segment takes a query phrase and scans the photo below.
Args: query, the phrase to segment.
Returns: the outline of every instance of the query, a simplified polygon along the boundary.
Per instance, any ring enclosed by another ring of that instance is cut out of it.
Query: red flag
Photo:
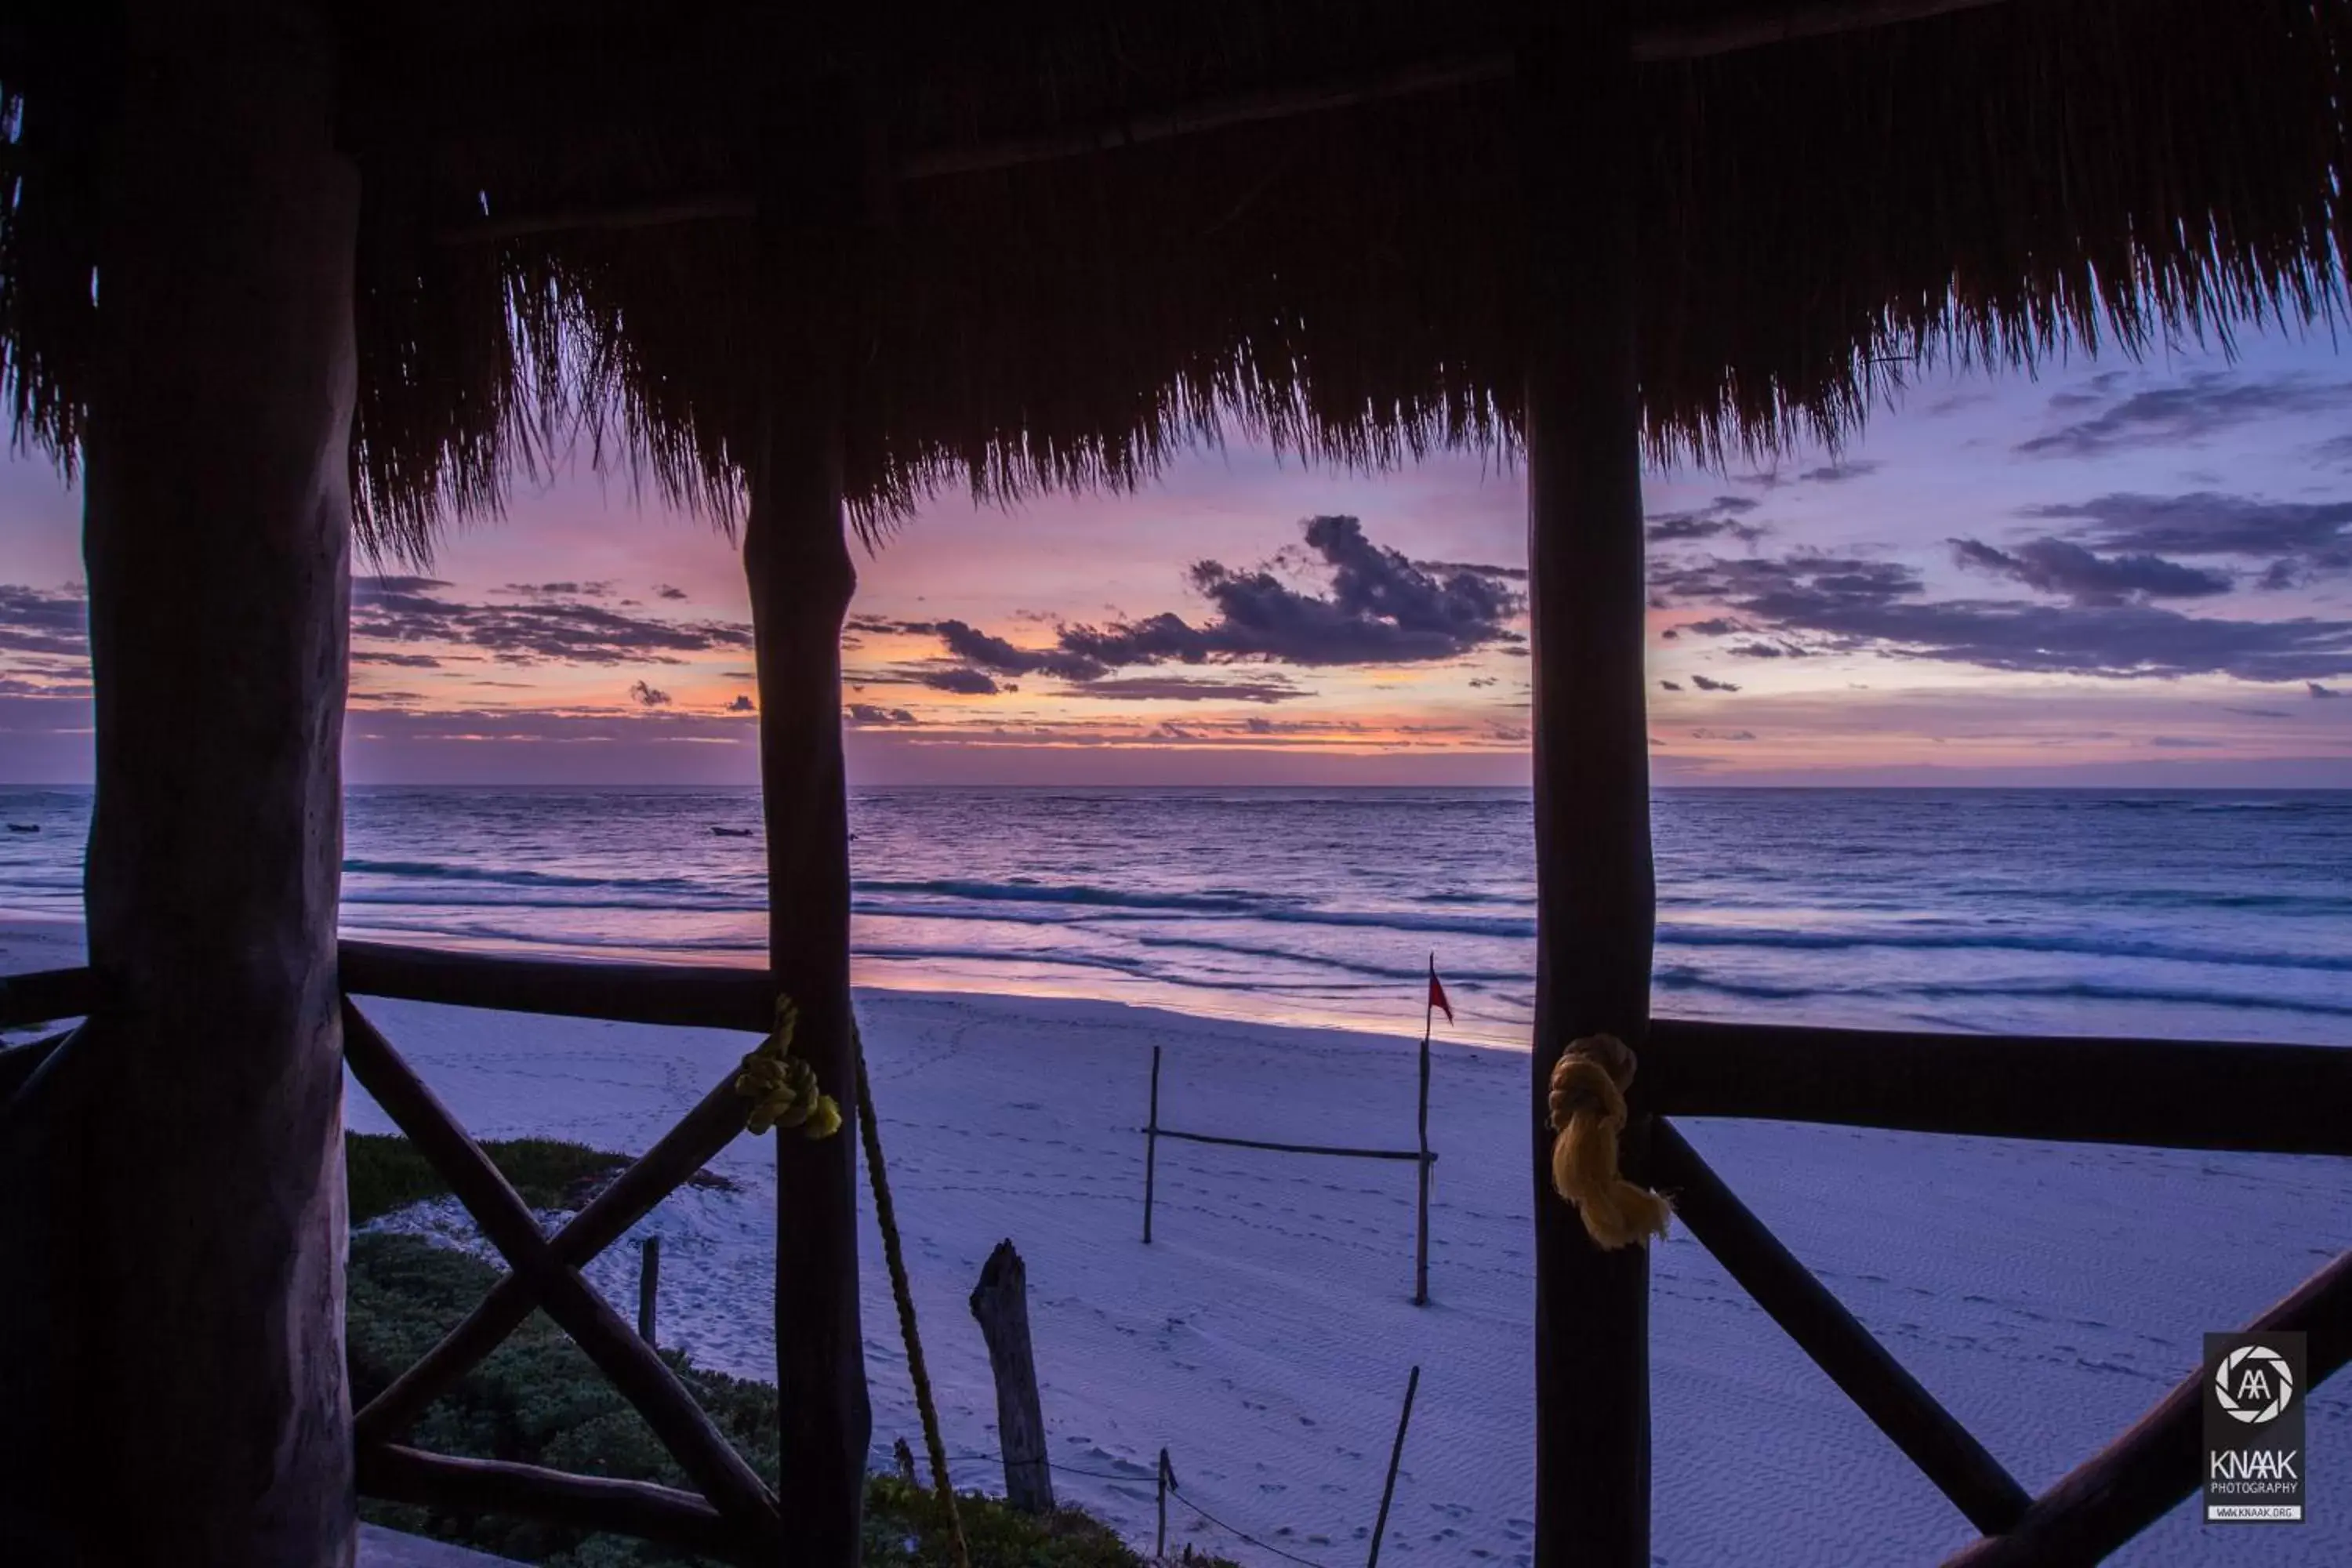
[[[1434,968],[1433,957],[1429,975],[1427,1007],[1432,1010],[1444,1010],[1450,1024],[1454,1023],[1454,1016],[1449,1000]]]

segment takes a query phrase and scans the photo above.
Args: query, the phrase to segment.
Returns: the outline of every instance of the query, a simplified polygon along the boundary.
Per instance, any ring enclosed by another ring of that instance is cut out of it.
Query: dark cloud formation
[[[2063,421],[2043,434],[2017,444],[2015,450],[2025,455],[2086,458],[2129,447],[2177,445],[2254,421],[2326,412],[2352,405],[2352,383],[2320,383],[2300,374],[2250,380],[2227,372],[2200,374],[2168,385],[2124,392],[2124,377],[2116,372],[2095,378],[2088,387],[2054,394],[2049,406]]]
[[[1305,521],[1303,562],[1327,579],[1323,592],[1303,591],[1276,574],[1276,563],[1239,569],[1213,560],[1196,563],[1187,577],[1216,613],[1198,625],[1172,612],[1097,625],[1061,625],[1053,647],[1030,649],[953,618],[927,622],[858,617],[851,629],[869,633],[936,636],[959,668],[909,672],[908,678],[941,689],[984,694],[1001,689],[996,677],[1050,676],[1097,695],[1141,700],[1153,688],[1139,680],[1114,687],[1108,679],[1119,669],[1170,664],[1278,662],[1307,667],[1408,665],[1454,658],[1488,645],[1523,642],[1509,624],[1523,604],[1512,583],[1523,571],[1458,563],[1421,563],[1370,541],[1355,517],[1328,514]],[[1173,700],[1281,700],[1298,692],[1278,682],[1231,683],[1214,689],[1197,681],[1160,682],[1157,694]]]
[[[738,694],[727,706],[726,711],[734,712],[748,713],[756,711],[756,706],[752,699],[747,694]]]
[[[1108,665],[1084,655],[1057,649],[1028,650],[1018,647],[1007,640],[982,631],[960,620],[946,620],[929,625],[950,653],[976,668],[1004,675],[1043,674],[1074,681],[1091,681],[1108,673]]]
[[[1718,604],[1811,651],[1866,651],[2006,670],[2138,678],[2223,674],[2252,681],[2312,680],[2352,670],[2352,622],[2303,618],[2261,621],[2193,616],[2140,602],[2055,605],[2004,600],[1928,601],[1918,572],[1895,563],[1801,552],[1777,558],[1715,559],[1656,574],[1655,587],[1671,602]]]
[[[1421,570],[1399,552],[1371,543],[1355,517],[1328,514],[1306,521],[1304,542],[1329,574],[1328,592],[1310,595],[1291,587],[1266,567],[1237,569],[1207,560],[1192,568],[1192,584],[1216,608],[1217,618],[1196,627],[1168,613],[1136,622],[1065,628],[1061,647],[1113,667],[1172,661],[1272,660],[1304,666],[1374,665],[1423,662],[1455,657],[1493,642],[1517,640],[1507,623],[1520,609],[1520,596],[1502,581],[1465,570],[1437,575]]]
[[[1854,459],[1842,462],[1834,462],[1801,472],[1798,477],[1801,481],[1819,483],[1842,483],[1866,477],[1877,471],[1882,465],[1874,460]]]
[[[20,584],[0,584],[0,651],[86,657],[88,652],[86,598],[76,589],[46,590]]]
[[[2104,557],[2076,542],[2044,537],[2006,551],[1970,538],[1951,542],[1959,564],[2011,579],[2040,592],[2066,595],[2081,605],[2109,605],[2158,599],[2203,597],[2228,592],[2234,585],[2230,576],[2172,561],[2148,552]]]
[[[1766,525],[1739,521],[1747,514],[1758,509],[1759,503],[1749,498],[1725,495],[1717,497],[1706,506],[1681,511],[1650,513],[1647,517],[1646,537],[1651,544],[1669,544],[1731,537],[1750,543],[1769,531]]]
[[[615,593],[616,584],[609,580],[590,582],[564,581],[539,584],[506,584],[497,591],[508,595],[536,598],[610,597]]]
[[[683,601],[689,596],[684,590],[667,584],[655,584],[654,591],[656,596],[664,600],[674,601]]]
[[[1528,579],[1529,570],[1523,566],[1508,566],[1496,564],[1438,561],[1416,561],[1412,563],[1416,570],[1438,578],[1462,574],[1505,581],[1522,583]]]
[[[926,670],[915,673],[911,678],[918,683],[935,689],[963,695],[993,695],[1002,689],[998,682],[984,671],[962,668]]]
[[[1738,692],[1741,688],[1736,684],[1714,679],[1703,674],[1693,674],[1692,683],[1699,690],[1710,692]]]
[[[1149,676],[1100,679],[1072,688],[1066,695],[1116,700],[1236,701],[1261,704],[1277,703],[1311,695],[1306,689],[1282,680],[1224,680]]]
[[[1740,742],[1753,742],[1758,738],[1752,731],[1745,730],[1725,731],[1702,728],[1691,730],[1690,733],[1694,738],[1707,741]]]
[[[442,660],[434,656],[423,654],[410,654],[379,650],[358,650],[352,654],[353,664],[416,668],[436,668],[442,667]]]
[[[2328,687],[2317,681],[2308,681],[2306,687],[2309,696],[2315,700],[2332,700],[2343,698],[2347,694],[2339,689]]]
[[[415,577],[362,577],[353,582],[352,626],[354,638],[391,644],[446,643],[479,647],[502,663],[523,664],[545,662],[604,665],[635,662],[676,663],[693,653],[752,647],[750,625],[718,621],[680,622],[652,618],[551,593],[556,589],[583,584],[541,584],[549,594],[517,604],[467,604],[443,596],[446,582]]]
[[[2028,515],[2081,523],[2074,537],[2091,548],[2168,557],[2227,558],[2265,563],[2258,582],[2263,587],[2284,587],[2320,577],[2352,572],[2352,501],[2277,502],[2210,492],[2168,496],[2116,492],[2088,501],[2032,508]]]
[[[852,727],[902,727],[917,725],[920,721],[905,709],[887,709],[873,704],[854,703],[845,710],[845,721]]]
[[[1682,685],[1671,679],[1661,679],[1659,684],[1662,689],[1668,691],[1679,692],[1684,689]]]
[[[640,679],[633,684],[629,690],[630,699],[642,707],[650,709],[671,706],[673,700],[668,692],[654,688],[646,680]]]

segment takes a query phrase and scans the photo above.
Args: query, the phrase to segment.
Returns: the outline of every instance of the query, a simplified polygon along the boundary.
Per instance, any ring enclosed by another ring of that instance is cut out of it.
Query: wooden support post
[[[87,939],[97,998],[88,1026],[8,1107],[0,1146],[0,1552],[9,1563],[349,1564],[357,1538],[342,1336],[344,1198],[334,936],[341,858],[340,746],[345,691],[357,176],[334,145],[336,58],[330,22],[310,6],[252,0],[185,6],[132,0],[114,20],[119,88],[97,206],[102,288],[89,422],[82,447],[90,651],[96,691],[96,802],[86,861]]]
[[[638,1285],[638,1334],[648,1346],[656,1345],[656,1313],[660,1258],[660,1238],[658,1234],[646,1237],[641,1245],[640,1272]]]
[[[1156,1503],[1157,1520],[1155,1540],[1154,1561],[1164,1562],[1167,1517],[1167,1497],[1175,1481],[1168,1450],[1163,1446],[1159,1452],[1156,1477]]]
[[[994,1247],[970,1298],[971,1310],[983,1331],[995,1385],[999,1436],[1009,1502],[1014,1509],[1040,1515],[1055,1508],[1044,1420],[1026,1305],[1025,1268],[1009,1238]]]
[[[1647,1022],[1654,916],[1644,693],[1645,594],[1634,318],[1639,120],[1622,1],[1563,10],[1521,40],[1516,82],[1530,251],[1524,425],[1528,493],[1538,933],[1531,1117],[1536,1226],[1537,1568],[1645,1568],[1649,1562],[1648,1256],[1644,1246],[1601,1251],[1550,1183],[1548,1094],[1553,1067],[1571,1039],[1605,1031],[1640,1050]],[[1636,1177],[1644,1123],[1637,1120],[1624,1143]]]
[[[1376,1568],[1392,1500],[1394,1489],[1418,1385],[1421,1368],[1416,1364],[1411,1371],[1370,1546],[1367,1568]]]
[[[1159,1132],[1157,1113],[1162,1048],[1155,1045],[1152,1052],[1149,1112],[1146,1131],[1147,1141],[1144,1205],[1143,1242],[1148,1245],[1151,1243],[1156,1166],[1156,1147]]]
[[[1429,1219],[1430,1186],[1433,1159],[1428,1142],[1428,1114],[1431,1072],[1431,1039],[1427,1026],[1420,1048],[1417,1125],[1419,1157],[1417,1163],[1417,1227],[1414,1304],[1421,1307],[1428,1303]]]
[[[840,688],[840,634],[856,581],[845,531],[838,386],[780,341],[775,388],[751,473],[744,548],[755,631],[769,889],[770,966],[775,986],[799,1008],[794,1049],[852,1117],[856,1100],[849,986],[850,890]],[[814,1568],[854,1568],[859,1558],[863,1492],[872,1422],[861,1345],[856,1224],[856,1138],[847,1131],[831,1139],[778,1136],[776,1327],[780,1408],[780,1498],[803,1561]]]

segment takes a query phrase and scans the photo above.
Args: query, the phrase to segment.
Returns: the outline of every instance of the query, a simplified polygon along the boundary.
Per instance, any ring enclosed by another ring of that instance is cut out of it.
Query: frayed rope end
[[[1553,1184],[1559,1195],[1576,1207],[1591,1237],[1599,1247],[1611,1250],[1666,1235],[1672,1209],[1665,1196],[1625,1180],[1619,1171],[1620,1140],[1628,1114],[1624,1094],[1637,1066],[1633,1051],[1612,1035],[1595,1035],[1573,1041],[1553,1068],[1549,1099],[1549,1125],[1556,1134],[1552,1153]]]

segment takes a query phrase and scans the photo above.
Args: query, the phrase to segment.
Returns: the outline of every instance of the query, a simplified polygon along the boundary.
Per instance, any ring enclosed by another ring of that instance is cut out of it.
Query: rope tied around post
[[[829,1138],[841,1129],[843,1119],[837,1100],[822,1090],[814,1068],[805,1059],[790,1055],[797,1021],[797,1010],[789,996],[778,997],[774,1027],[760,1046],[743,1058],[734,1085],[735,1092],[753,1102],[747,1115],[746,1130],[756,1137],[773,1127],[797,1130],[812,1140]]]
[[[1664,1237],[1672,1210],[1666,1197],[1626,1180],[1620,1172],[1620,1138],[1629,1118],[1625,1094],[1638,1065],[1633,1052],[1615,1036],[1588,1036],[1572,1041],[1552,1069],[1549,1099],[1549,1125],[1556,1135],[1552,1152],[1553,1184],[1559,1195],[1577,1207],[1590,1237],[1602,1249],[1613,1250],[1653,1237]]]

